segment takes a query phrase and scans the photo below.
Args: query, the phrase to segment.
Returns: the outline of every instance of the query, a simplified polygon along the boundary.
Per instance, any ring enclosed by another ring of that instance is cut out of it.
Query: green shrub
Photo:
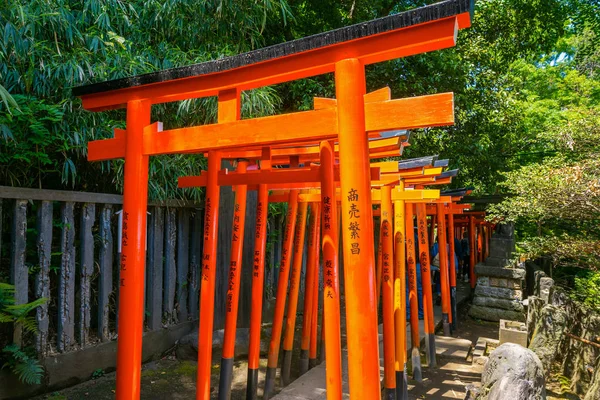
[[[46,302],[45,297],[26,304],[15,304],[15,289],[13,285],[0,282],[0,323],[9,323],[20,324],[25,332],[35,333],[37,327],[35,319],[30,314],[33,310]],[[35,352],[29,348],[22,349],[18,344],[9,344],[2,349],[4,361],[2,368],[8,368],[17,376],[20,381],[26,384],[40,384],[44,373],[43,367],[35,357]]]
[[[571,293],[572,298],[576,299],[591,309],[597,312],[600,312],[600,272],[596,271],[588,271],[590,270],[579,273],[574,279],[574,289]]]

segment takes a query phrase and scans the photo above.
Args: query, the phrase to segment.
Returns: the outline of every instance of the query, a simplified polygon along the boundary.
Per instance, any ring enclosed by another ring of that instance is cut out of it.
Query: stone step
[[[462,361],[466,361],[469,354],[471,350],[473,344],[470,340],[458,338],[442,336],[436,336],[436,354],[443,357],[455,359]]]
[[[486,260],[486,264],[477,264],[475,267],[475,272],[477,276],[483,276],[503,278],[513,279],[517,279],[521,280],[525,278],[526,270],[519,268],[503,268],[489,265]]]

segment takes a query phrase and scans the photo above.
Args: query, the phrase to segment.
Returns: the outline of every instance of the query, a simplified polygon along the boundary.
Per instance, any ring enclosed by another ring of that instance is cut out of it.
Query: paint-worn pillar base
[[[384,391],[383,400],[396,400],[396,388],[384,388]]]
[[[258,386],[258,369],[250,369],[249,367],[247,378],[247,389],[246,400],[257,400],[258,398],[257,394]]]
[[[443,331],[445,336],[450,336],[451,332],[450,329],[449,316],[447,313],[442,315]]]
[[[396,371],[396,400],[408,400],[408,379],[406,371],[406,365],[403,371]]]
[[[326,348],[325,342],[323,339],[320,344],[320,353],[318,358],[319,362],[320,363],[321,363],[325,360]]]
[[[313,358],[309,359],[309,368],[311,369],[317,366],[321,363],[319,359],[317,358]]]
[[[290,376],[292,356],[292,350],[283,350],[283,359],[281,371],[281,383],[284,387],[290,384]]]
[[[264,397],[263,395],[264,400],[268,400],[269,399],[273,396],[275,388],[276,372],[276,368],[273,368],[267,367],[265,382],[264,393]]]
[[[300,375],[304,374],[308,371],[309,367],[309,351],[304,349],[302,349],[300,355]]]
[[[453,332],[457,331],[458,323],[458,314],[457,310],[456,293],[456,287],[451,287],[451,304],[452,320],[451,327]]]
[[[418,347],[413,347],[411,353],[411,358],[413,375],[413,379],[421,384],[422,380],[422,368],[421,361],[420,352]]]
[[[435,334],[433,333],[430,333],[426,334],[426,342],[427,360],[428,366],[431,368],[435,368],[437,365],[436,357],[436,353]]]
[[[229,400],[231,397],[231,389],[233,373],[234,358],[222,358],[221,363],[218,398],[220,400]]]

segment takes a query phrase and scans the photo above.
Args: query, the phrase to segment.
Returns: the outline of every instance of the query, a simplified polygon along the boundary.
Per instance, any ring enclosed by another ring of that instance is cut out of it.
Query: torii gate
[[[143,325],[144,275],[148,170],[148,158],[152,155],[197,152],[208,152],[208,166],[201,292],[201,313],[207,318],[200,324],[197,399],[209,399],[210,389],[216,251],[219,193],[217,182],[221,150],[250,145],[261,146],[339,138],[340,152],[343,227],[353,222],[360,224],[366,233],[373,232],[366,132],[392,130],[399,120],[403,122],[430,114],[441,95],[435,95],[413,106],[414,98],[365,104],[365,65],[454,46],[458,29],[470,26],[473,0],[448,0],[428,6],[361,24],[224,59],[140,76],[74,88],[73,95],[81,97],[84,109],[96,111],[126,107],[127,134],[89,144],[90,161],[125,157],[122,247],[116,393],[118,399],[138,399],[140,394],[141,348]],[[347,272],[347,320],[350,393],[357,399],[380,399],[378,345],[374,283],[374,248],[368,240],[351,240],[348,231],[344,228],[344,258]],[[240,95],[241,91],[321,74],[335,72],[337,107],[240,121]],[[218,96],[218,123],[161,132],[157,124],[151,124],[151,105],[206,96]],[[351,208],[360,210],[350,219],[347,213]],[[367,353],[364,348],[376,350]]]

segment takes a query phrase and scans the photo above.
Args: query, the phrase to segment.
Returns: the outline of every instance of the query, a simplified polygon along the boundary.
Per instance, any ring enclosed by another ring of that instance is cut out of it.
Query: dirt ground
[[[141,388],[141,398],[149,400],[176,399],[195,399],[197,363],[190,361],[180,361],[171,355],[160,360],[145,364],[142,369]],[[86,399],[111,400],[115,398],[116,374],[113,372],[64,390],[34,398],[38,400],[46,399],[51,400],[65,400]],[[246,383],[247,361],[237,361],[234,366],[234,379],[232,387],[232,400],[246,399]],[[220,361],[213,362],[213,372],[211,376],[211,386],[213,390],[211,399],[217,399]],[[259,375],[259,381],[264,380],[264,368],[266,368],[266,360],[261,360],[261,371],[263,375]]]
[[[182,399],[195,399],[197,362],[193,361],[183,361],[176,358],[173,352],[161,359],[144,364],[142,368],[141,379],[141,399],[145,400]],[[100,370],[96,378],[69,388],[52,393],[35,397],[34,400],[75,400],[79,399],[110,400],[115,399],[116,377],[116,372],[103,374]],[[247,359],[241,358],[234,363],[232,391],[231,400],[246,400]],[[294,352],[292,362],[291,378],[295,379],[299,373],[300,342],[302,322],[301,315],[297,319]],[[217,399],[221,356],[220,351],[213,352],[213,371],[211,375],[211,399]],[[258,396],[262,398],[267,361],[265,353],[260,359]]]

